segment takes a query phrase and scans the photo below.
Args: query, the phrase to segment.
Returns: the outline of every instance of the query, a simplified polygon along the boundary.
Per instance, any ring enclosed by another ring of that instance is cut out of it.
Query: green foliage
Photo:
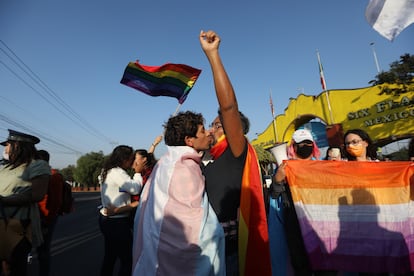
[[[409,157],[408,148],[405,147],[401,149],[392,153],[386,155],[383,157],[387,157],[392,161],[405,161],[409,160]]]
[[[73,175],[74,175],[75,167],[74,165],[69,165],[69,166],[60,170],[60,172],[63,176],[65,180],[72,182],[74,180]]]
[[[253,145],[258,157],[260,166],[261,166],[262,173],[266,175],[269,175],[272,163],[276,163],[276,161],[274,157],[270,152],[266,150],[260,145]]]
[[[82,156],[77,160],[77,165],[73,175],[75,181],[87,186],[88,187],[98,187],[98,175],[100,174],[105,158],[102,151],[99,152],[92,152]]]
[[[400,61],[396,61],[390,64],[390,68],[389,71],[384,71],[375,76],[375,80],[368,82],[373,85],[384,85],[382,89],[383,93],[390,94],[397,94],[404,93],[410,90],[409,86],[414,83],[414,55],[406,54],[400,56]],[[396,84],[400,86],[396,88],[395,87],[391,88],[386,84]]]

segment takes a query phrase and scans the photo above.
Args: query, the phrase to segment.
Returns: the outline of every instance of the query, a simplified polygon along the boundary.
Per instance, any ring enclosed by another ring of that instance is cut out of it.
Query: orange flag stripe
[[[365,204],[369,205],[373,203],[367,201],[363,198],[356,198],[351,194],[355,194],[356,189],[312,189],[300,188],[300,196],[297,186],[292,186],[291,191],[292,195],[297,195],[293,198],[299,199],[304,202],[308,204],[323,205],[338,205],[338,198],[345,197],[350,201],[353,197],[353,204],[363,205]],[[405,203],[410,201],[410,188],[411,187],[407,186],[403,188],[369,188],[359,189],[366,191],[375,196],[377,205],[381,205],[398,204]]]
[[[289,186],[293,187],[313,189],[352,189],[359,188],[364,189],[372,187],[374,182],[376,188],[400,188],[405,186],[408,181],[400,181],[402,178],[406,180],[409,175],[408,171],[402,175],[401,171],[409,165],[414,170],[414,163],[401,161],[385,162],[360,162],[324,161],[298,160],[283,161],[287,162],[286,171],[288,176]],[[335,172],[333,174],[326,172]],[[352,174],[348,173],[352,170]]]
[[[248,143],[248,150],[242,181],[240,204],[239,235],[239,270],[241,276],[260,275],[267,276],[271,276],[270,252],[268,236],[267,223],[264,202],[260,169],[256,153],[252,146]]]

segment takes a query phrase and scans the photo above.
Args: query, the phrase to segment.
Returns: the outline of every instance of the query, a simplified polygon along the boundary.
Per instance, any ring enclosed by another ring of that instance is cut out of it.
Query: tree
[[[381,72],[377,76],[376,74],[375,80],[370,81],[369,84],[376,85],[380,85],[384,84],[383,93],[392,94],[398,94],[410,91],[408,86],[414,82],[414,56],[407,53],[399,57],[401,59],[390,64],[390,70]],[[396,88],[391,88],[385,84],[396,84],[400,86]]]
[[[100,174],[103,164],[105,158],[102,151],[98,152],[92,152],[80,157],[77,161],[77,165],[73,176],[75,181],[81,183],[81,186],[86,185],[88,189],[92,186],[96,188],[98,185],[98,175]]]
[[[63,176],[65,180],[72,182],[74,180],[73,175],[74,175],[75,167],[74,165],[69,165],[69,166],[60,170],[60,172]]]
[[[269,175],[269,171],[272,169],[271,166],[272,164],[276,163],[276,161],[274,157],[270,152],[266,150],[260,145],[253,145],[253,147],[254,147],[258,157],[260,166],[262,171],[265,175]]]

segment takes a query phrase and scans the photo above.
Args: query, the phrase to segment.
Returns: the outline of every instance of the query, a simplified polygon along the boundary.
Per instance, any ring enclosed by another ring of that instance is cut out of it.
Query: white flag
[[[394,40],[396,36],[408,26],[414,22],[414,0],[370,0],[370,1],[366,9],[365,15],[368,22],[376,31],[389,40],[392,41]]]

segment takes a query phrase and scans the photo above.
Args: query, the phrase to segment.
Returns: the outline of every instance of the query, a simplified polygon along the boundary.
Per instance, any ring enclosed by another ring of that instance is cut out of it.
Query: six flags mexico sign
[[[410,117],[414,117],[414,96],[410,98],[407,96],[403,96],[399,102],[396,102],[392,100],[389,100],[376,103],[373,108],[367,108],[348,113],[348,119],[351,120],[363,118],[366,128],[377,124],[382,124],[391,123],[395,121],[400,120],[406,119]],[[395,112],[392,111],[403,108],[404,109],[399,111]],[[377,117],[375,116],[381,114],[381,115]]]
[[[279,142],[289,142],[294,131],[302,125],[315,118],[319,119],[327,125],[340,125],[344,133],[350,129],[359,128],[365,130],[370,136],[374,142],[381,146],[396,140],[407,138],[411,137],[414,133],[414,84],[404,87],[396,85],[383,84],[364,88],[341,90],[333,90],[325,91],[317,96],[310,96],[301,94],[296,98],[291,100],[283,114],[277,115],[264,131],[258,135],[257,139],[252,140],[252,144],[262,145],[264,148],[268,148]],[[393,91],[387,93],[384,91]]]

